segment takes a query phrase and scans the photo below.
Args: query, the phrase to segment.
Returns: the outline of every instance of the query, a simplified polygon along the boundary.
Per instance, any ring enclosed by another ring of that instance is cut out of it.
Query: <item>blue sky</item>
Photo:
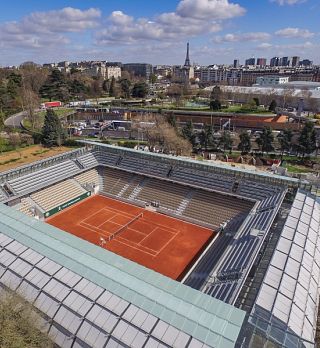
[[[14,65],[31,60],[39,63],[61,61],[93,60],[98,59],[111,61],[134,62],[146,62],[154,64],[182,64],[184,60],[186,42],[190,40],[191,56],[192,61],[203,65],[210,64],[232,63],[233,59],[238,59],[242,62],[249,57],[298,56],[311,59],[319,65],[320,39],[319,19],[320,7],[320,0],[129,0],[106,0],[76,1],[56,0],[55,2],[11,0],[3,3],[0,15],[0,66]]]

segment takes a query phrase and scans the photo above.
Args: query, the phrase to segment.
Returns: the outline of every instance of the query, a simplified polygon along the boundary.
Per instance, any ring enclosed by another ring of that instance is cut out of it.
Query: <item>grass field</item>
[[[0,155],[0,172],[15,168],[20,166],[26,164],[42,159],[53,156],[72,150],[71,148],[65,147],[58,147],[49,149],[44,147],[40,145],[31,145],[31,146],[17,150],[6,152]]]

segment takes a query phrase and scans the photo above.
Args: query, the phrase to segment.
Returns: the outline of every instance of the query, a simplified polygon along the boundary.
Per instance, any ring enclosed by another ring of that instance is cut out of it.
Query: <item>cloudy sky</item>
[[[75,1],[58,0],[45,2],[38,0],[12,0],[3,2],[0,14],[0,66],[15,65],[30,60],[39,63],[60,61],[93,60],[98,59],[111,61],[134,62],[146,62],[154,64],[182,64],[184,60],[186,42],[190,41],[191,61],[201,64],[232,63],[233,59],[240,59],[241,64],[248,57],[297,56],[311,59],[320,65],[320,29],[319,25],[320,1],[316,0],[99,0]]]

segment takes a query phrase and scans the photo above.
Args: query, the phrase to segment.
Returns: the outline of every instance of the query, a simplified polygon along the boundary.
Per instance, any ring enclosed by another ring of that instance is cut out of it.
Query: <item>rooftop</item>
[[[210,346],[221,347],[233,347],[239,334],[246,313],[222,302],[146,268],[78,238],[54,227],[29,217],[0,203],[0,232],[38,253],[59,264],[130,303],[160,319],[164,322]]]

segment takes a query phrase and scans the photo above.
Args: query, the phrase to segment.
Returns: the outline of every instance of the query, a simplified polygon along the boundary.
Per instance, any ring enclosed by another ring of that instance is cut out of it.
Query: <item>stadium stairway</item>
[[[7,199],[7,195],[4,190],[0,187],[0,202],[5,201]]]
[[[182,201],[176,211],[177,216],[178,215],[182,215],[185,210],[193,197],[195,191],[192,189],[190,189],[186,196]]]
[[[139,186],[136,186],[128,198],[130,200],[135,200],[138,195],[139,195],[143,188],[149,181],[150,179],[146,177],[144,177],[142,181],[137,185]]]

